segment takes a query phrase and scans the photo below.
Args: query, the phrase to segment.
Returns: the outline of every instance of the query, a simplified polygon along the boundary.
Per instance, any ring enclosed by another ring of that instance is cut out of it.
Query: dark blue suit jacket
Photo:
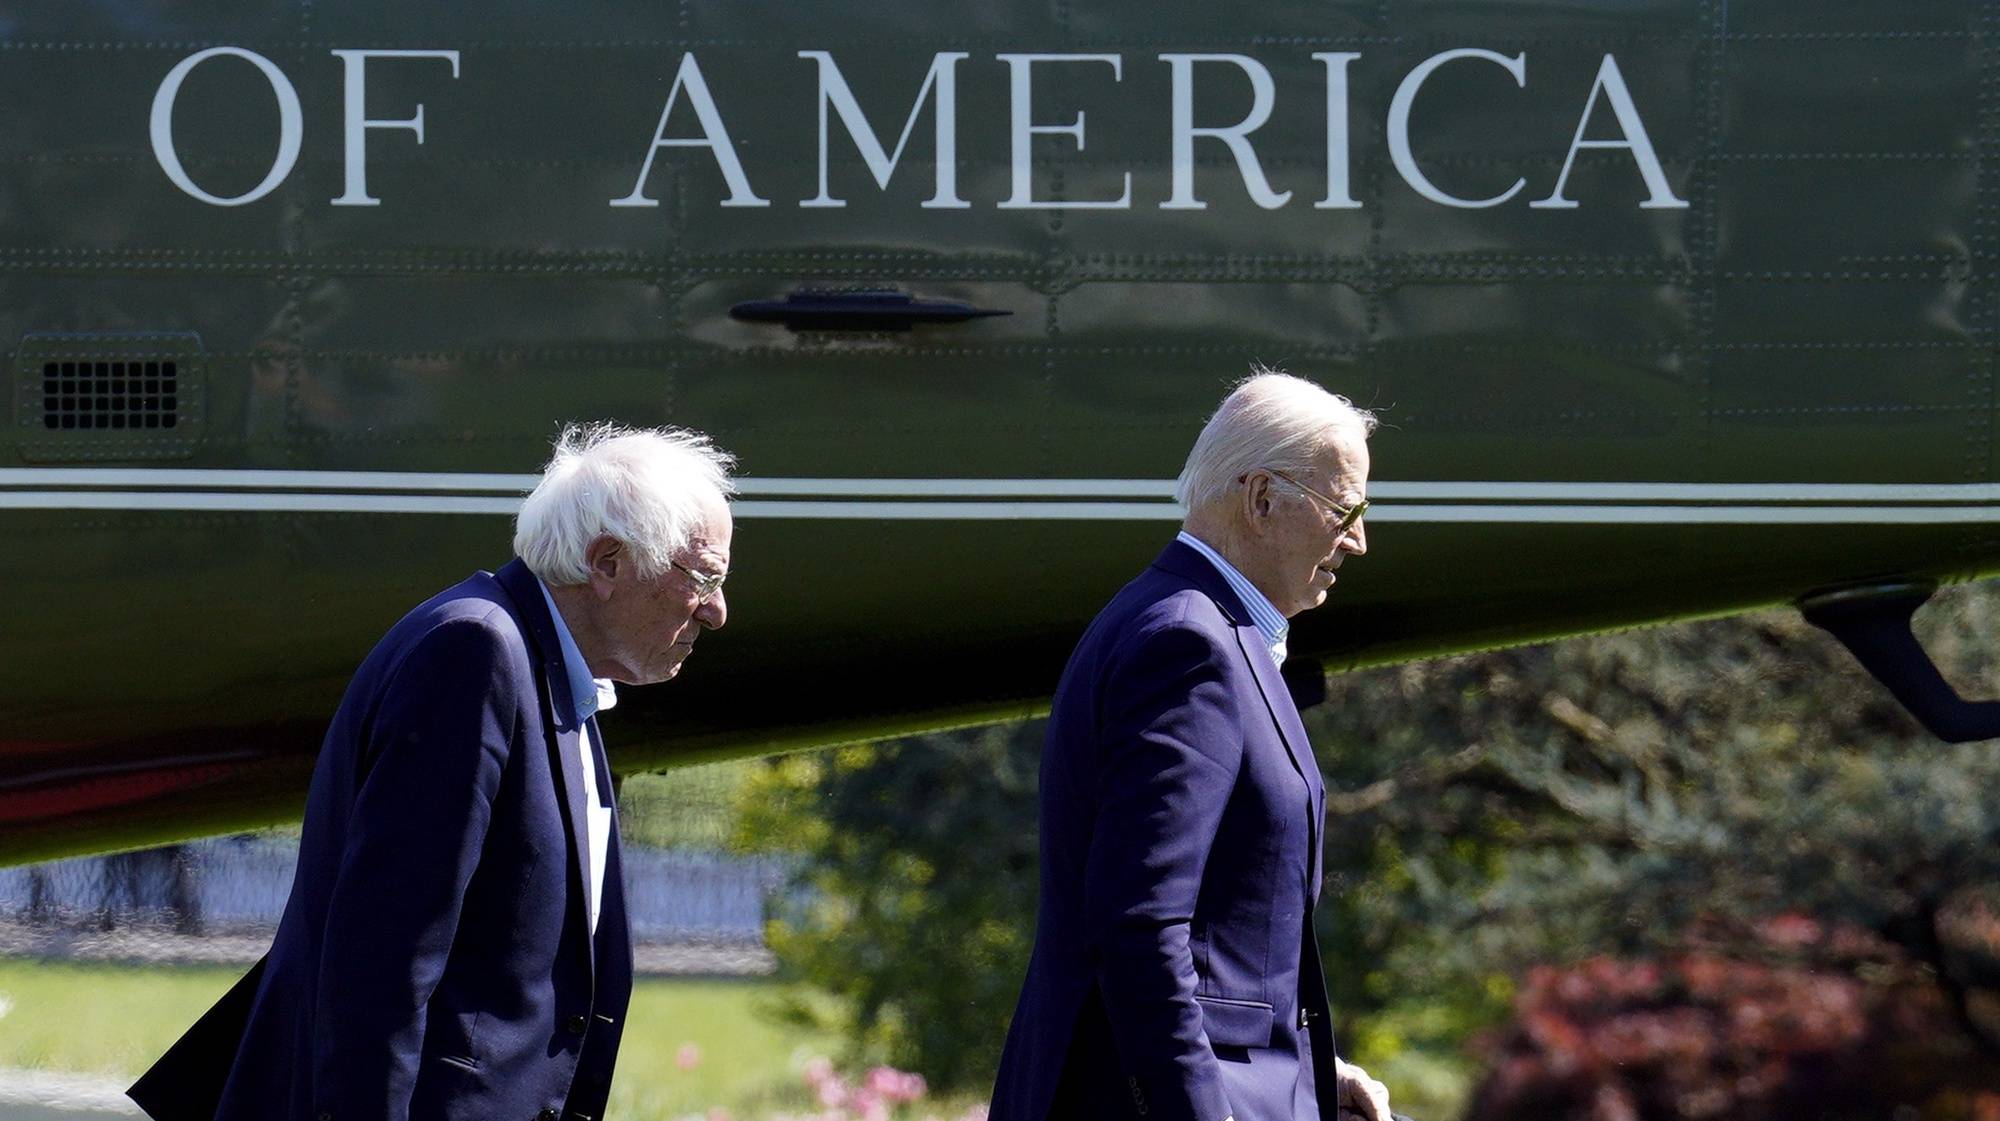
[[[327,733],[310,787],[294,886],[267,961],[135,1085],[131,1095],[155,1117],[267,1121],[602,1118],[631,987],[632,963],[614,820],[595,938],[587,926],[586,821],[577,725],[553,620],[533,575],[517,559],[494,574],[479,573],[418,607],[386,634],[357,671]],[[600,752],[599,790],[609,802],[612,786]]]
[[[1041,888],[1036,945],[1002,1060],[991,1121],[1147,1119],[1157,1121],[1270,1121],[1335,1117],[1333,1051],[1324,983],[1310,916],[1318,896],[1323,785],[1295,706],[1251,617],[1211,563],[1177,541],[1102,611],[1075,650],[1055,695],[1041,772]]]

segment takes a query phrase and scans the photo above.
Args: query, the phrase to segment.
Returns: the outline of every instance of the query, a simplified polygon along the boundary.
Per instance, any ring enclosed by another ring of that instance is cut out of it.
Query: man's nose
[[[1364,555],[1367,551],[1367,545],[1365,525],[1363,521],[1357,520],[1345,533],[1339,545],[1341,549],[1353,555]]]
[[[727,616],[726,594],[719,587],[712,598],[698,607],[693,617],[707,629],[712,630],[719,629],[725,624]]]

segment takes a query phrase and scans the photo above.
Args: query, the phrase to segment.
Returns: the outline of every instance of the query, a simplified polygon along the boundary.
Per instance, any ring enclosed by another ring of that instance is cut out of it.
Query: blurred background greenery
[[[1829,640],[1784,610],[1340,675],[1306,718],[1329,789],[1326,889],[1317,921],[1344,1051],[1389,1082],[1402,1108],[1422,1118],[2000,1118],[2000,808],[2000,756],[1989,743],[1952,747],[1933,742]],[[1036,722],[765,761],[744,784],[734,844],[797,852],[796,891],[780,897],[767,931],[783,977],[836,999],[786,1008],[791,1020],[838,1036],[850,1052],[924,1071],[938,1086],[974,1092],[988,1085],[1034,933]],[[1949,589],[1918,619],[1921,635],[1970,695],[1992,695],[2000,594],[1988,585]]]
[[[1343,1050],[1389,1083],[1401,1110],[1426,1121],[1826,1118],[2000,1121],[2000,798],[2000,754],[1989,743],[1951,747],[1932,742],[1828,639],[1783,610],[1339,675],[1306,717],[1329,788],[1326,886],[1318,922]],[[776,975],[750,979],[652,979],[643,984],[618,1070],[615,1118],[728,1117],[742,1121],[818,1111],[833,1080],[850,1092],[882,1065],[923,1074],[929,1092],[887,1115],[957,1117],[984,1101],[1033,937],[1040,722],[1029,722],[627,779],[621,793],[629,842],[781,859],[785,881],[768,895],[763,935]],[[57,964],[0,958],[0,1069],[61,1069],[127,1077],[141,1068],[234,974],[218,968]],[[1921,635],[1968,695],[1995,695],[2000,588],[1949,588],[1917,619]],[[841,1074],[809,1071],[821,1055]]]

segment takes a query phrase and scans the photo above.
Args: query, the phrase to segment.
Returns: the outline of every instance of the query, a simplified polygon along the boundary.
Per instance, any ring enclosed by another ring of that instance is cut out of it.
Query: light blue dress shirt
[[[1176,539],[1194,549],[1214,565],[1229,586],[1237,595],[1249,613],[1268,647],[1274,664],[1281,666],[1286,659],[1289,622],[1254,585],[1207,543],[1184,530],[1178,533]]]
[[[596,755],[603,745],[594,743],[589,720],[599,711],[614,707],[617,699],[612,681],[592,678],[587,665],[546,585],[538,580],[557,633],[574,708],[573,717],[578,728],[589,851],[587,864],[590,892],[588,915],[590,931],[594,935],[601,903],[603,879],[613,812],[599,787]]]

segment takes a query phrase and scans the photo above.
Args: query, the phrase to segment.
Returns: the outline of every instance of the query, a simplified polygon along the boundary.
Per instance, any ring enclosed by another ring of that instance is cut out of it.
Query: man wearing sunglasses
[[[1302,379],[1262,370],[1232,391],[1203,430],[1178,481],[1177,495],[1187,512],[1182,532],[1093,622],[1070,660],[1055,695],[1041,772],[1041,887],[1036,944],[1000,1068],[991,1121],[1335,1121],[1337,1116],[1389,1121],[1386,1089],[1336,1056],[1322,968],[1310,918],[1321,884],[1323,781],[1281,674],[1292,616],[1323,603],[1345,559],[1365,553],[1370,414]]]
[[[726,622],[722,584],[730,561],[729,458],[696,432],[598,427],[568,430],[516,520],[515,559],[494,573],[480,572],[419,606],[391,629],[359,667],[326,735],[309,790],[293,888],[270,953],[132,1088],[131,1096],[158,1121],[397,1121],[439,1118],[602,1119],[633,977],[612,783],[595,712],[614,703],[613,682],[642,685],[673,678],[700,634]]]

